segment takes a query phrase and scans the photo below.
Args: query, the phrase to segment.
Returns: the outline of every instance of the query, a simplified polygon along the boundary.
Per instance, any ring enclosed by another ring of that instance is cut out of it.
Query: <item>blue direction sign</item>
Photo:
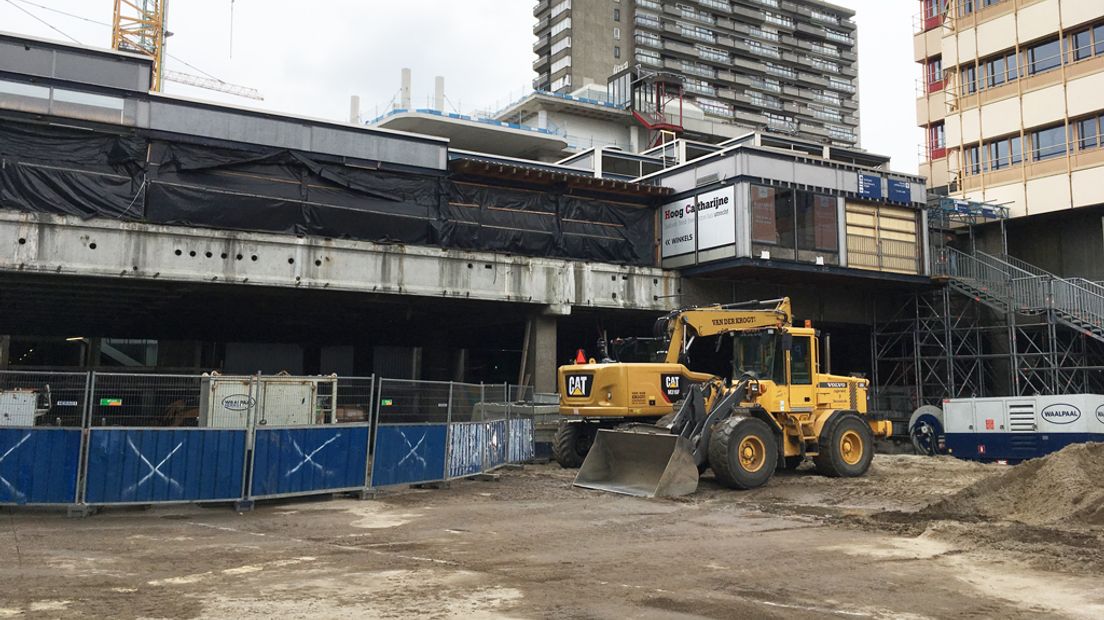
[[[871,199],[882,199],[882,190],[881,177],[876,175],[870,175],[862,173],[858,173],[858,183],[859,195],[864,198]]]
[[[911,184],[905,181],[889,179],[888,182],[888,200],[892,202],[909,203],[912,201],[911,194]]]

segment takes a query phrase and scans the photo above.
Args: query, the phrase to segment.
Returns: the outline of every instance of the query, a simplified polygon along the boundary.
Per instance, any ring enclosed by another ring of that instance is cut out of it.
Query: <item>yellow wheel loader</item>
[[[657,338],[644,343],[645,355],[615,355],[604,362],[568,365],[559,369],[562,421],[554,443],[554,455],[563,467],[580,467],[574,485],[641,496],[676,496],[695,492],[700,474],[711,467],[717,480],[730,488],[751,489],[767,483],[777,468],[794,468],[810,457],[820,473],[831,476],[861,476],[869,469],[876,438],[891,434],[891,423],[867,415],[867,379],[819,372],[819,334],[811,327],[793,327],[789,298],[689,308],[670,313],[657,322]],[[639,361],[617,361],[629,357]]]

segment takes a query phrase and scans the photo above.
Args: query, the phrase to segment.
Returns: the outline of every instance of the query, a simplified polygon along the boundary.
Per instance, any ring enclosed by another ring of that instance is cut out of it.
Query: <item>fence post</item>
[[[369,398],[367,415],[368,429],[366,440],[366,461],[363,479],[363,488],[360,494],[360,499],[368,499],[372,497],[372,493],[370,487],[370,477],[371,465],[374,453],[374,443],[373,439],[375,426],[373,414],[376,388],[376,376],[374,372],[369,379]]]
[[[85,384],[85,394],[83,410],[81,416],[81,434],[80,449],[78,460],[77,487],[76,491],[75,504],[84,507],[87,493],[87,472],[90,448],[91,432],[92,400],[95,393],[95,371],[89,370],[86,375]],[[87,508],[78,508],[77,510],[82,516],[87,514]]]
[[[452,415],[454,396],[454,382],[449,380],[449,393],[447,407],[446,430],[446,437],[443,479],[446,483],[449,479],[452,445],[452,438],[453,434]]]
[[[245,453],[243,457],[243,483],[244,487],[241,494],[241,499],[235,503],[235,510],[239,512],[252,511],[254,504],[252,497],[252,482],[255,470],[256,442],[257,411],[260,400],[260,372],[251,377],[249,391],[251,405],[246,420]]]

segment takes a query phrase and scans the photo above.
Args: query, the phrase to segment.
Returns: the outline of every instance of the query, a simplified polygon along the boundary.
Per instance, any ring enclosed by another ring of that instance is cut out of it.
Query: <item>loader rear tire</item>
[[[596,434],[596,427],[589,424],[576,422],[572,423],[561,423],[554,438],[553,445],[553,456],[562,468],[579,468],[582,464],[590,449]]]
[[[751,489],[767,484],[776,469],[778,457],[777,441],[769,426],[757,418],[734,416],[719,423],[711,435],[708,449],[709,463],[718,482],[730,488],[741,489]]]
[[[856,477],[864,475],[870,467],[874,452],[873,434],[868,424],[856,414],[848,413],[839,417],[822,430],[819,440],[819,453],[813,458],[817,471],[823,475],[831,477]]]

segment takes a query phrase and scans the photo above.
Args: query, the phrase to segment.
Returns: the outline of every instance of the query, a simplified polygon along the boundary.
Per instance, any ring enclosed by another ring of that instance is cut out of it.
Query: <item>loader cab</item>
[[[816,387],[815,376],[817,372],[817,349],[815,341],[815,331],[810,328],[794,328],[791,333],[790,344],[786,353],[788,400],[779,410],[798,412],[812,412],[816,405]]]

